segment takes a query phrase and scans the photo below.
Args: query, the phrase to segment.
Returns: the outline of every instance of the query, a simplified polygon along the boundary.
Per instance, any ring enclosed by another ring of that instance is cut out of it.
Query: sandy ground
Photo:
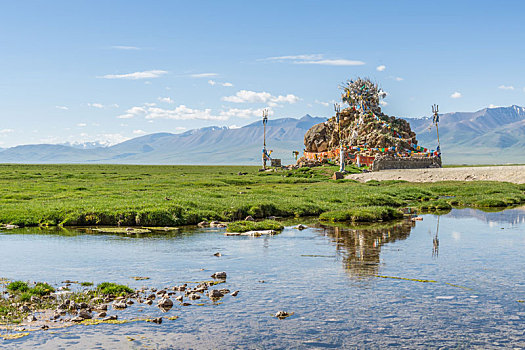
[[[375,172],[348,175],[344,178],[357,180],[364,183],[368,180],[405,180],[411,182],[431,182],[452,180],[453,181],[501,181],[517,183],[525,183],[525,165],[518,166],[501,166],[479,167],[444,168],[432,169],[420,169],[398,170],[386,170]]]

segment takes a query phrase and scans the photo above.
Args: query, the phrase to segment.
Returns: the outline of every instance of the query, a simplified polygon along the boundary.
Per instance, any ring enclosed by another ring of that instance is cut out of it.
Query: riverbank
[[[0,223],[24,226],[51,225],[78,226],[100,225],[141,226],[176,226],[196,224],[202,221],[228,221],[243,220],[249,215],[256,219],[266,218],[271,216],[286,217],[318,216],[325,212],[356,208],[383,207],[399,210],[408,207],[418,209],[449,209],[454,206],[471,207],[507,207],[525,203],[525,185],[499,182],[471,181],[424,183],[412,183],[396,181],[369,181],[363,184],[351,179],[337,181],[329,179],[337,167],[304,168],[292,171],[260,172],[258,167],[234,166],[142,166],[120,165],[0,165]]]

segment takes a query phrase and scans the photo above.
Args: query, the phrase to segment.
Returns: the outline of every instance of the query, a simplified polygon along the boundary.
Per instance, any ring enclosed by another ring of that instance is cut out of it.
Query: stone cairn
[[[339,133],[344,144],[347,148],[349,154],[359,154],[365,156],[398,156],[407,150],[414,150],[417,146],[416,134],[411,130],[410,124],[406,120],[389,116],[382,113],[379,101],[386,96],[385,92],[369,79],[359,79],[349,81],[342,86],[342,101],[350,106],[340,112],[340,130],[335,116],[322,123],[315,125],[307,131],[304,137],[305,155],[297,161],[298,166],[314,166],[327,161],[326,158],[317,160],[306,157],[307,153],[315,153],[332,152],[329,158],[333,161],[338,161],[339,155],[336,151],[339,147]]]

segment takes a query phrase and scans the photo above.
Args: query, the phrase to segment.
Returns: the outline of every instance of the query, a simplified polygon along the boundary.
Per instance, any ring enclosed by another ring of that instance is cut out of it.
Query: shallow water
[[[137,237],[55,230],[23,229],[0,233],[0,278],[46,281],[58,284],[65,279],[98,283],[105,281],[120,282],[137,288],[142,286],[167,287],[186,281],[208,280],[213,271],[228,272],[227,283],[220,286],[241,291],[236,298],[228,296],[218,305],[175,307],[164,315],[156,306],[132,307],[122,315],[129,317],[180,316],[176,321],[166,321],[160,325],[139,322],[120,325],[75,326],[55,331],[39,331],[18,340],[0,341],[0,348],[146,348],[242,349],[277,348],[383,348],[387,346],[403,348],[525,348],[525,304],[517,301],[525,299],[525,209],[513,209],[491,214],[464,208],[441,216],[424,215],[422,221],[353,229],[321,227],[299,231],[290,227],[274,237],[227,237],[212,229],[188,229],[178,234],[162,234]],[[271,316],[281,309],[295,314],[282,321]],[[131,276],[148,276],[150,281],[134,281]],[[222,257],[213,256],[221,251]]]

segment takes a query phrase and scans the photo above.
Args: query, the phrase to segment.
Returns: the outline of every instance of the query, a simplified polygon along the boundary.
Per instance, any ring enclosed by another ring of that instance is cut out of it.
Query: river
[[[212,273],[225,270],[228,275],[224,288],[240,291],[237,297],[227,296],[219,303],[204,301],[202,305],[176,306],[165,314],[155,306],[133,305],[122,313],[121,318],[164,316],[163,324],[135,322],[120,325],[104,324],[89,326],[80,325],[51,331],[36,331],[18,340],[0,340],[0,348],[107,349],[191,349],[386,348],[525,348],[525,208],[490,213],[469,209],[455,209],[444,215],[422,215],[423,221],[366,226],[360,228],[315,226],[301,231],[289,226],[279,235],[258,237],[226,237],[220,229],[186,228],[176,233],[139,235],[95,234],[80,230],[26,228],[0,232],[0,277],[12,280],[43,281],[59,286],[65,280],[123,283],[135,288],[146,286],[159,288],[170,287],[188,281],[209,280]],[[280,309],[294,314],[282,321],[273,316]],[[133,276],[149,276],[149,280],[135,281]],[[180,316],[175,320],[166,320],[170,316]]]

